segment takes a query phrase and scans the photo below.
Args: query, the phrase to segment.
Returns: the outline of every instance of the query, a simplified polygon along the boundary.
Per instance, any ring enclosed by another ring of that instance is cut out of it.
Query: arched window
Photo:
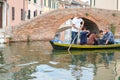
[[[32,18],[31,17],[30,14],[31,16],[31,11],[29,9],[28,11],[28,19]]]

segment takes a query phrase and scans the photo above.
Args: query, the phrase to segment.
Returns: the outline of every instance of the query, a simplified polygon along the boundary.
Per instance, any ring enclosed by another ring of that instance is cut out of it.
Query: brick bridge
[[[29,38],[31,40],[51,40],[54,36],[58,29],[58,27],[67,20],[74,17],[76,13],[78,13],[82,14],[82,18],[84,19],[86,28],[90,30],[91,31],[97,31],[101,29],[104,29],[105,26],[117,26],[115,27],[116,33],[115,31],[115,36],[119,36],[120,35],[119,30],[120,32],[120,12],[116,11],[104,10],[100,9],[84,8],[79,8],[75,9],[60,9],[49,12],[50,13],[43,14],[37,17],[23,23],[19,24],[19,25],[14,27],[13,32],[13,40],[16,41],[25,41]]]

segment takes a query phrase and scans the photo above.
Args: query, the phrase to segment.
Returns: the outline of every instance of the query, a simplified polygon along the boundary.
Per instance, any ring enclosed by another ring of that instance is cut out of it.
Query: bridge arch
[[[79,13],[83,16],[81,16],[85,22],[85,24],[86,28],[93,32],[103,28],[100,26],[105,26],[109,24],[109,22],[105,19],[99,16],[99,14],[95,14],[95,12],[91,9],[87,8],[89,9],[76,8],[78,9],[65,9],[55,10],[49,13],[41,15],[31,20],[27,21],[24,23],[15,27],[16,29],[13,30],[13,40],[16,41],[25,41],[29,39],[32,40],[51,40],[54,36],[57,31],[58,27],[67,20],[74,17],[76,13]]]
[[[90,30],[90,32],[94,32],[98,33],[99,31],[99,25],[98,25],[94,22],[86,18],[83,18],[83,19],[85,22],[84,26],[85,26],[87,30]]]

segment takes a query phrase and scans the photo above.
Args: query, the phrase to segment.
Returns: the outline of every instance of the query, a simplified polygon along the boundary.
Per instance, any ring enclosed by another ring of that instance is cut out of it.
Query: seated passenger
[[[111,32],[109,27],[106,27],[105,29],[105,33],[102,39],[99,39],[100,44],[106,45],[109,44],[114,44],[114,36],[112,32]]]
[[[99,33],[98,38],[101,39],[102,39],[104,34],[103,35],[103,30],[100,30]]]
[[[79,36],[80,40],[80,44],[83,45],[87,44],[87,35],[89,34],[89,30],[86,30],[85,26],[80,33],[80,38]]]
[[[55,42],[62,43],[62,42],[58,37],[58,35],[56,35],[53,40],[50,41]]]
[[[100,44],[104,44],[100,41],[102,41],[101,38],[102,40],[104,33],[103,35],[103,30],[100,30],[98,35],[97,36],[97,43]]]
[[[87,43],[89,45],[96,45],[97,44],[96,40],[97,42],[96,37],[96,33],[91,33],[88,38]]]

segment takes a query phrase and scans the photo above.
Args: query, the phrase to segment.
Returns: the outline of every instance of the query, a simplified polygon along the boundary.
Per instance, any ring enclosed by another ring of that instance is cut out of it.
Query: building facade
[[[10,26],[14,26],[22,22],[23,21],[25,21],[27,17],[26,14],[27,14],[27,10],[28,6],[27,8],[28,4],[28,1],[26,0],[7,0],[8,6],[8,10],[7,10],[9,14],[8,16],[10,21],[9,24],[10,22]]]
[[[43,14],[44,13],[51,11],[55,9],[58,9],[59,5],[59,0],[44,0],[43,3],[44,4],[42,10]]]
[[[84,8],[89,7],[89,2],[88,1],[84,1],[84,2],[80,0],[59,0],[59,2],[60,6],[58,7],[63,8]]]
[[[28,3],[27,2],[29,1],[25,0],[0,0],[0,33],[6,33],[10,31],[13,27],[11,26],[14,26],[26,20],[27,16],[26,17],[27,11],[27,5]]]
[[[13,28],[15,28],[13,26],[17,25],[22,22],[26,20],[27,9],[27,5],[28,3],[27,2],[29,1],[25,0],[0,0],[0,43],[4,43],[5,41],[5,37],[9,35],[10,37]]]
[[[30,19],[37,16],[38,15],[42,14],[43,2],[43,0],[28,0],[28,13],[27,18]]]
[[[55,9],[58,9],[59,4],[58,6],[58,0],[28,0],[28,17],[27,15],[28,19],[30,19],[38,15],[51,11]]]
[[[120,10],[120,0],[90,0],[90,6],[94,8],[98,8],[112,10]]]
[[[1,0],[0,3],[0,33],[5,32],[5,29],[8,23],[7,16],[7,1],[5,0]]]

